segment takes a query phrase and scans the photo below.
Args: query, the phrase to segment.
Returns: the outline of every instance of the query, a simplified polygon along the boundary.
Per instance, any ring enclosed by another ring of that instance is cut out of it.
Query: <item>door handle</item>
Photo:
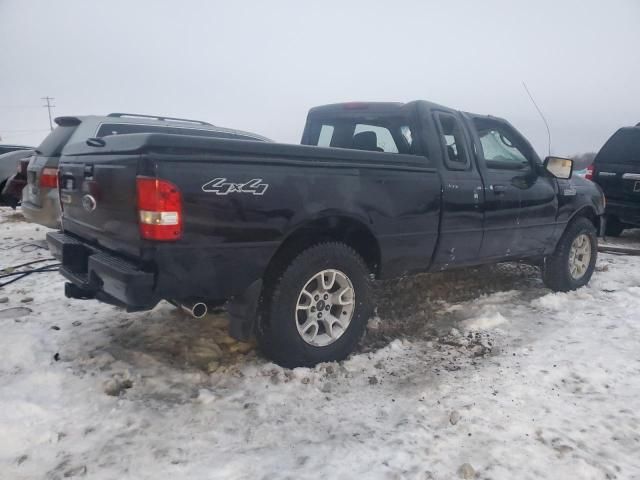
[[[491,185],[490,188],[496,195],[504,194],[506,191],[506,186],[502,185]]]

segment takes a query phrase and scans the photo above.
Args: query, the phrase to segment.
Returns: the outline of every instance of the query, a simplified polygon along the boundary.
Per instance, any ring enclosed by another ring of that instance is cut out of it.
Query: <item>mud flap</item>
[[[257,280],[248,287],[242,295],[235,297],[228,302],[226,306],[226,310],[229,316],[229,335],[239,341],[247,341],[252,337],[255,325],[257,326],[258,306],[262,289],[262,280]]]

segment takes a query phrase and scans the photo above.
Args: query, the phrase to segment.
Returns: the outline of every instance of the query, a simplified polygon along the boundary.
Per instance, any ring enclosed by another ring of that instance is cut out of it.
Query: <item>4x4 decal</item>
[[[270,185],[262,182],[261,178],[252,179],[245,183],[239,183],[227,182],[227,178],[215,178],[202,186],[202,190],[205,192],[214,193],[217,195],[226,195],[230,193],[249,193],[255,195],[263,195]]]

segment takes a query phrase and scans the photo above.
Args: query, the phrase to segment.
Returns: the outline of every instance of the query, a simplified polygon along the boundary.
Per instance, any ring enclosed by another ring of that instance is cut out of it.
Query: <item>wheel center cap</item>
[[[325,306],[325,301],[323,300],[321,300],[317,303],[316,308],[320,311],[324,310]]]

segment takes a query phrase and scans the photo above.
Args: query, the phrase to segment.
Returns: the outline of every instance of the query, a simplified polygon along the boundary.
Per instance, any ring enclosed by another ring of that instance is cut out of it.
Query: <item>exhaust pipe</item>
[[[203,318],[207,314],[208,310],[206,303],[200,302],[191,302],[193,303],[188,303],[180,305],[183,310],[188,313],[193,317],[197,319]]]

